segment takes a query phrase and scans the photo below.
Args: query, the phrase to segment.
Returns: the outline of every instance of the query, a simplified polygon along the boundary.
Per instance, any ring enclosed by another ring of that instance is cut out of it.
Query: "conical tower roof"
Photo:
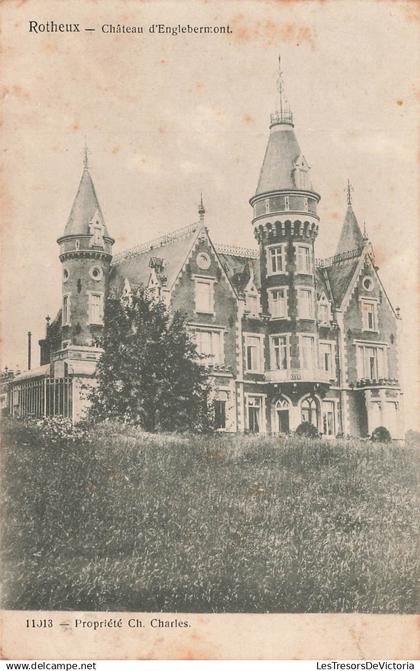
[[[351,193],[352,189],[350,182],[348,182],[347,189],[347,209],[340,236],[336,252],[336,254],[339,254],[356,249],[364,245],[365,239],[359,225],[355,214],[352,207]]]
[[[301,155],[301,151],[296,138],[292,125],[284,123],[279,123],[272,126],[264,158],[256,191],[256,195],[279,190],[288,189],[297,189],[293,177],[293,172],[296,162]]]
[[[110,236],[106,228],[104,219],[89,170],[86,156],[85,154],[84,166],[80,182],[71,210],[64,232],[63,236],[74,235],[90,235],[89,225],[94,219],[102,224],[105,238]]]
[[[270,133],[266,150],[255,195],[256,196],[275,191],[303,189],[313,190],[309,178],[309,166],[301,151],[294,131],[293,116],[285,93],[280,59],[279,57],[278,92],[277,110],[271,115]],[[297,173],[304,176],[303,180],[297,177]]]

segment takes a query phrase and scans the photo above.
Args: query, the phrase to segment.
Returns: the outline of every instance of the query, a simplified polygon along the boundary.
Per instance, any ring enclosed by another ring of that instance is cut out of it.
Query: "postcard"
[[[418,395],[418,191],[416,144],[419,5],[409,1],[250,1],[8,0],[1,5],[3,171],[1,397],[2,421],[2,658],[7,659],[415,659],[417,655],[416,457],[420,438]]]

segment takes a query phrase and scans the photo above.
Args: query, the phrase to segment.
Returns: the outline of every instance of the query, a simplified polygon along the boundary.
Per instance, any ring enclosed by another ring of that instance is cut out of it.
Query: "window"
[[[69,271],[65,268],[63,271],[63,281],[64,283],[67,282],[67,281],[69,277]]]
[[[315,336],[301,336],[300,341],[300,363],[302,369],[312,369],[316,367]]]
[[[253,292],[250,292],[246,294],[246,310],[252,315],[258,315],[260,310],[259,299],[257,294]]]
[[[286,271],[286,257],[285,253],[286,249],[284,244],[274,247],[268,248],[268,260],[267,264],[268,268],[268,274],[285,273]]]
[[[252,433],[258,433],[263,431],[263,401],[262,397],[258,396],[247,396],[247,408],[248,430]]]
[[[331,313],[329,301],[323,295],[318,304],[318,318],[319,322],[324,324],[329,322],[331,318]]]
[[[246,370],[249,372],[264,372],[263,344],[263,340],[259,335],[252,336],[246,334],[245,339]]]
[[[206,252],[199,252],[201,253],[197,254],[196,261],[199,268],[203,270],[207,270],[210,266],[211,264],[211,260],[209,256]]]
[[[331,436],[335,436],[336,431],[335,428],[335,405],[333,401],[323,401],[322,408],[322,430],[324,435]]]
[[[214,402],[215,420],[215,429],[226,429],[226,400],[220,400],[216,399]]]
[[[269,311],[272,318],[288,318],[287,297],[287,288],[280,288],[278,289],[272,289],[268,291]]]
[[[63,296],[62,321],[62,325],[70,325],[71,313],[71,298],[69,294],[67,294]]]
[[[272,336],[271,341],[272,345],[271,358],[271,368],[274,370],[283,370],[289,368],[289,336],[285,335],[279,336]]]
[[[302,422],[307,422],[314,425],[316,427],[318,427],[318,404],[315,398],[307,398],[302,401],[301,406],[301,416]]]
[[[309,246],[305,245],[297,245],[296,248],[297,268],[297,272],[303,274],[310,274],[312,271],[311,254],[311,250]]]
[[[194,337],[197,349],[197,352],[205,357],[200,361],[205,365],[220,365],[224,362],[223,339],[223,332],[220,330],[200,330],[195,330],[195,335]]]
[[[314,315],[313,298],[313,290],[309,288],[300,288],[297,290],[298,300],[298,306],[299,318],[304,319],[313,319]]]
[[[372,291],[373,287],[373,281],[371,277],[367,276],[363,279],[363,280],[362,284],[364,289],[367,291]]]
[[[91,277],[96,281],[98,281],[102,279],[103,275],[102,269],[100,267],[96,266],[95,266],[91,268],[89,272]]]
[[[306,211],[308,211],[308,199],[306,196],[303,200],[303,209]]]
[[[322,370],[330,374],[330,378],[334,377],[334,352],[333,343],[329,342],[319,342],[320,366]]]
[[[377,306],[376,302],[364,300],[362,299],[361,303],[362,309],[362,321],[364,330],[373,331],[377,331]]]
[[[94,324],[103,324],[103,293],[95,293],[91,292],[89,295],[89,323]]]
[[[377,380],[381,378],[385,378],[387,374],[386,349],[385,346],[365,345],[357,345],[357,362],[358,378],[361,379]]]
[[[195,279],[195,311],[201,313],[214,314],[213,284],[213,280],[201,279]]]
[[[285,196],[285,201],[284,208],[285,210],[289,210],[290,209],[290,205],[289,196]]]

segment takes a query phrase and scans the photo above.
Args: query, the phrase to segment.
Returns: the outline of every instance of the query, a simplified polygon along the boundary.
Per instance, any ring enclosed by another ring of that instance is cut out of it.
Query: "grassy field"
[[[73,442],[44,436],[38,429],[16,422],[5,422],[2,458],[3,486],[2,573],[4,581],[2,604],[4,608],[216,612],[332,612],[413,613],[416,607],[416,473],[418,456],[413,448],[389,446],[351,441],[336,442],[244,436],[187,437],[144,434],[134,428],[100,425]]]

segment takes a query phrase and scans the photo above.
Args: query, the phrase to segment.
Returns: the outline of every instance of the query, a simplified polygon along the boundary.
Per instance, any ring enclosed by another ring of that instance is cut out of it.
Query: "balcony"
[[[309,382],[320,383],[330,383],[333,377],[329,372],[318,368],[308,369],[289,368],[289,369],[266,371],[266,378],[267,382],[280,383]]]
[[[352,383],[350,385],[351,388],[362,389],[374,387],[398,387],[399,383],[398,379],[394,378],[381,378],[375,379],[361,378],[356,381],[356,384]]]

